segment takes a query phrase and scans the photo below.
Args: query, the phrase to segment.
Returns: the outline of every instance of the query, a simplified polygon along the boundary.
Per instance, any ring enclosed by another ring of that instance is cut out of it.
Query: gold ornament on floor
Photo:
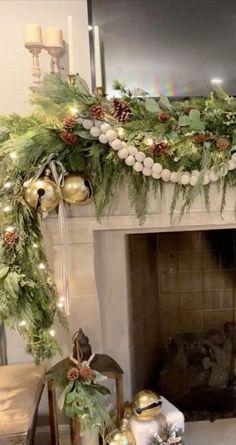
[[[78,175],[68,175],[70,176],[66,177],[65,176],[64,185],[62,188],[62,193],[63,199],[67,202],[71,204],[76,204],[83,205],[87,203],[92,197],[92,187],[90,181]]]
[[[56,185],[54,181],[49,178],[51,173],[50,169],[46,169],[44,176],[37,179],[24,184],[25,188],[24,197],[27,203],[33,208],[42,212],[48,212],[52,210],[57,207],[62,197],[60,187]]]
[[[111,434],[110,438],[108,438],[108,444],[111,445],[135,445],[136,443],[135,439],[132,432],[129,430],[128,425],[128,419],[124,418],[121,423],[121,426],[119,430],[117,430]]]
[[[155,393],[149,390],[143,390],[138,393],[135,397],[132,403],[132,407],[134,415],[140,420],[145,421],[153,420],[158,417],[161,411],[162,401],[161,402],[161,397]]]

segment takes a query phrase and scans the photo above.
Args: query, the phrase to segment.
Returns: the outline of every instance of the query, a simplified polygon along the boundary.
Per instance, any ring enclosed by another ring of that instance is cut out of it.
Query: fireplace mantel
[[[171,221],[169,211],[173,189],[173,185],[165,185],[162,198],[158,195],[150,194],[146,219],[141,226],[129,203],[127,190],[121,190],[109,217],[102,217],[99,222],[96,217],[93,203],[83,207],[72,206],[67,208],[68,251],[69,275],[71,306],[71,314],[69,318],[70,330],[69,336],[60,330],[59,340],[65,353],[69,353],[70,337],[77,328],[81,326],[89,336],[94,350],[107,353],[114,357],[125,371],[125,389],[126,397],[130,397],[131,380],[130,347],[128,310],[129,292],[129,279],[127,271],[126,242],[126,235],[131,233],[201,230],[235,228],[235,189],[228,190],[223,215],[219,214],[221,198],[216,185],[212,186],[210,192],[211,209],[209,213],[205,208],[204,197],[200,196],[196,199],[189,213],[179,218],[181,203],[177,208]],[[61,289],[60,277],[61,273],[60,253],[62,248],[60,242],[56,219],[57,214],[51,214],[43,223],[47,251],[50,263],[54,273],[56,283],[60,293]]]

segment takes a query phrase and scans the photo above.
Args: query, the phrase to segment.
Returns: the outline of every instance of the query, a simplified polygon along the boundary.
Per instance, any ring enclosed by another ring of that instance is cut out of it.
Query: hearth
[[[235,366],[236,348],[235,300],[236,274],[236,229],[221,230],[162,233],[151,233],[128,235],[127,250],[130,278],[130,295],[129,306],[131,353],[131,365],[133,392],[147,386],[160,392],[184,412],[187,420],[197,420],[230,417],[236,415],[236,370]]]

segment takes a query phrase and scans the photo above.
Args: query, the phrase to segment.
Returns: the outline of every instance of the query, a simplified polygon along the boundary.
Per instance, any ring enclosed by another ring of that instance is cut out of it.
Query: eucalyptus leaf
[[[19,284],[18,284],[20,276],[15,272],[10,272],[6,277],[3,284],[4,289],[11,297],[15,299],[18,297],[19,289]]]
[[[146,110],[152,113],[156,113],[161,111],[161,110],[158,104],[155,100],[156,99],[151,98],[147,98],[146,100],[145,98],[145,104]]]
[[[189,126],[190,122],[189,116],[185,115],[181,115],[179,118],[179,122],[178,120],[179,126]]]
[[[73,133],[79,136],[84,139],[89,140],[97,140],[97,138],[92,136],[89,131],[83,130],[78,130]]]
[[[172,110],[172,106],[169,100],[166,96],[160,96],[159,103],[160,108],[166,111],[170,111]]]
[[[6,276],[9,270],[9,266],[8,266],[4,264],[0,264],[0,279]]]

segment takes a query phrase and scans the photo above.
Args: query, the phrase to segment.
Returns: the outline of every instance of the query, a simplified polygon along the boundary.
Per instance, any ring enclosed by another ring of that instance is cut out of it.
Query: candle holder
[[[96,87],[96,94],[100,96],[103,96],[104,98],[105,94],[105,88],[101,86],[100,87]]]
[[[37,91],[41,83],[41,71],[39,61],[39,55],[42,49],[43,49],[43,45],[39,43],[28,43],[24,45],[29,51],[32,55],[32,86],[29,88],[33,91]]]
[[[70,85],[75,86],[76,84],[76,80],[77,74],[68,74],[68,81]]]
[[[51,57],[50,64],[51,70],[51,74],[58,74],[59,76],[60,72],[59,61],[64,51],[64,49],[63,47],[59,47],[45,46],[44,48],[46,49],[48,53]]]

